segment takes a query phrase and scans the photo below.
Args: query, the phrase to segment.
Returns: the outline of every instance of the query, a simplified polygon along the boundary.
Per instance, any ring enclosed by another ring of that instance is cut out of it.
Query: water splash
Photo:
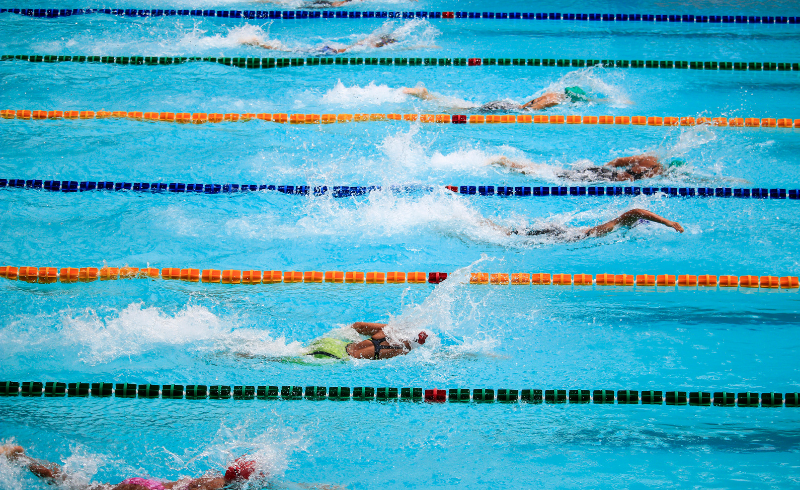
[[[212,50],[216,48],[235,48],[245,45],[262,45],[273,51],[292,52],[299,49],[299,45],[290,40],[280,40],[271,36],[269,29],[271,25],[267,23],[263,26],[248,24],[228,28],[227,33],[218,33],[211,35],[207,35],[208,31],[195,26],[191,31],[185,32],[177,44],[178,48],[195,50],[199,48],[203,50]]]
[[[272,35],[269,29],[272,24],[268,23],[262,25],[248,24],[229,28],[228,33],[207,35],[207,31],[196,26],[191,31],[185,32],[177,44],[183,50],[190,48],[195,50],[199,47],[204,49],[227,48],[242,46],[249,46],[270,51],[317,55],[330,55],[332,50],[346,49],[347,53],[363,53],[377,51],[396,51],[433,48],[435,40],[440,32],[427,21],[423,19],[414,19],[404,22],[389,21],[367,34],[355,34],[334,38],[307,38],[299,39],[286,36],[277,37]],[[387,38],[393,39],[393,43],[378,47],[374,45]],[[162,43],[165,50],[173,47],[174,41]]]
[[[361,107],[365,105],[379,105],[387,103],[401,103],[407,100],[407,96],[403,94],[400,90],[391,88],[384,84],[376,85],[373,81],[363,87],[358,85],[345,86],[339,79],[335,86],[323,95],[322,100],[325,104],[336,105],[347,107]]]
[[[366,36],[354,35],[350,38],[357,39],[356,43],[347,52],[367,52],[393,50],[391,51],[425,49],[434,49],[439,47],[435,45],[436,38],[441,32],[425,19],[414,19],[403,22],[391,21],[386,22]],[[379,48],[372,45],[388,37],[397,42]]]
[[[3,343],[0,352],[5,359],[14,356],[34,356],[44,352],[58,351],[62,361],[68,365],[77,363],[93,366],[127,358],[134,362],[152,368],[153,357],[158,358],[160,349],[179,347],[185,353],[202,355],[217,352],[228,352],[241,355],[275,357],[298,354],[303,346],[297,342],[287,342],[283,337],[272,338],[267,330],[237,326],[237,318],[221,318],[206,307],[190,305],[181,310],[171,313],[156,307],[146,307],[141,303],[134,303],[122,310],[87,308],[77,312],[69,310],[52,315],[41,315],[19,318],[0,330],[0,334],[9,340]]]
[[[256,462],[256,474],[261,473],[268,479],[282,476],[288,467],[291,453],[307,450],[309,442],[304,430],[287,429],[281,421],[270,427],[264,428],[263,423],[252,420],[246,420],[230,428],[222,422],[216,433],[203,446],[187,448],[181,455],[162,449],[167,454],[168,464],[174,471],[185,472],[187,477],[195,477],[199,474],[207,471],[207,474],[223,474],[228,466],[239,457]]]
[[[598,65],[568,72],[555,81],[525,100],[530,100],[549,92],[563,93],[566,87],[578,86],[585,90],[591,98],[590,102],[577,104],[586,104],[591,105],[604,104],[616,108],[623,108],[635,104],[630,99],[624,87],[624,74],[620,71],[606,70],[603,66]]]

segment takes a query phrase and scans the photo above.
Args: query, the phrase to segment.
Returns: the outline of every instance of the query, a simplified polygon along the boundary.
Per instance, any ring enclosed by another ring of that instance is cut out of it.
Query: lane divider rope
[[[355,387],[239,385],[200,385],[109,383],[18,382],[0,381],[0,397],[42,397],[119,398],[202,400],[208,399],[261,400],[278,400],[395,401],[412,401],[464,403],[499,403],[595,404],[692,406],[753,407],[800,407],[800,393],[750,392],[710,392],[614,390],[552,389],[472,389],[462,388],[440,389],[425,389],[417,387]]]
[[[175,65],[190,62],[208,62],[243,68],[280,68],[306,66],[444,66],[538,66],[561,67],[588,67],[601,65],[608,68],[641,68],[684,69],[722,71],[800,71],[800,63],[778,62],[702,61],[658,60],[623,60],[528,58],[408,58],[347,57],[267,58],[233,57],[154,57],[132,56],[84,56],[62,55],[7,55],[0,55],[0,61],[12,61],[16,60],[47,63],[66,62],[113,64],[124,65]]]
[[[151,17],[176,16],[209,17],[231,19],[279,19],[290,20],[313,19],[380,19],[395,18],[410,19],[414,18],[433,19],[484,19],[507,20],[545,20],[639,22],[697,23],[756,24],[800,24],[800,17],[784,16],[757,16],[669,14],[555,13],[511,12],[426,11],[363,11],[279,10],[265,11],[153,9],[47,9],[9,8],[0,9],[0,13],[8,12],[38,18],[55,18],[91,14],[102,14],[131,17]]]
[[[782,118],[732,117],[621,116],[604,115],[598,116],[526,114],[518,115],[509,114],[497,115],[366,113],[344,114],[238,113],[143,112],[139,111],[28,110],[2,109],[0,113],[1,119],[42,120],[73,120],[130,119],[138,121],[193,124],[260,121],[295,125],[398,121],[444,124],[544,124],[573,126],[578,125],[607,126],[651,126],[686,127],[705,125],[718,127],[753,128],[800,128],[800,119]]]
[[[127,192],[217,194],[246,193],[270,191],[291,195],[331,196],[335,198],[355,197],[383,191],[406,194],[418,192],[433,192],[438,187],[421,185],[361,186],[319,186],[297,185],[247,184],[164,183],[54,180],[28,179],[0,179],[0,188],[35,190],[66,193],[102,191]],[[451,192],[465,195],[511,197],[557,197],[564,196],[579,197],[656,196],[673,197],[732,198],[786,200],[800,200],[800,189],[770,188],[714,188],[611,186],[540,186],[536,187],[522,186],[464,185],[458,186],[448,185],[443,187]]]
[[[304,271],[227,270],[182,268],[91,267],[75,268],[1,266],[0,277],[32,283],[80,283],[124,279],[158,279],[221,284],[330,283],[365,284],[438,284],[447,279],[449,274],[442,272],[416,272]],[[475,285],[512,285],[598,287],[612,286],[623,288],[710,288],[752,290],[800,290],[800,281],[797,276],[787,276],[721,275],[663,275],[598,274],[594,277],[590,274],[542,273],[492,273],[476,272],[471,274],[469,283]]]

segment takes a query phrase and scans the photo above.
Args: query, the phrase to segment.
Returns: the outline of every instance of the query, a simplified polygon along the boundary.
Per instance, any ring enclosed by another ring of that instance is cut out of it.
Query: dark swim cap
[[[567,87],[564,90],[566,96],[570,98],[572,102],[576,102],[587,101],[588,99],[587,93],[584,90],[577,86]]]

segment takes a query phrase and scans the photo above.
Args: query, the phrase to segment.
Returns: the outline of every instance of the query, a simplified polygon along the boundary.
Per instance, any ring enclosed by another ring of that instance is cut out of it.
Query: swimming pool
[[[798,294],[739,288],[631,288],[470,285],[470,272],[798,276],[795,236],[800,225],[796,200],[636,196],[490,197],[453,194],[444,185],[589,186],[564,177],[561,171],[646,152],[688,164],[626,187],[796,188],[800,171],[798,129],[544,124],[428,124],[403,121],[298,125],[260,121],[194,125],[106,119],[3,120],[0,177],[41,180],[383,187],[367,195],[342,198],[263,191],[244,193],[61,192],[0,188],[3,265],[50,267],[135,267],[303,271],[439,271],[451,274],[442,284],[285,284],[231,285],[145,279],[45,284],[0,280],[3,309],[0,327],[0,380],[225,385],[632,390],[724,392],[798,392]],[[107,482],[143,475],[172,479],[217,470],[244,452],[263,455],[275,485],[336,484],[349,488],[528,487],[779,487],[797,482],[798,429],[796,408],[590,404],[369,402],[347,401],[0,397],[0,438],[22,444],[35,456],[67,464],[76,481]],[[520,104],[546,92],[580,85],[596,100],[548,108],[545,115],[800,118],[797,72],[522,66],[307,66],[255,70],[202,62],[165,66],[126,66],[97,63],[36,63],[0,61],[2,109],[216,113],[326,113],[477,114],[481,104],[506,98]],[[798,63],[798,25],[630,23],[469,19],[344,19],[284,21],[185,17],[124,17],[96,14],[46,20],[4,13],[1,54],[315,58],[321,46],[343,47],[369,36],[391,35],[398,41],[384,48],[360,47],[342,57],[619,59]],[[428,331],[429,343],[409,355],[383,361],[297,361],[304,345],[323,335],[345,336],[346,323],[390,320],[402,336]],[[505,234],[485,224],[486,218],[508,228],[595,226],[637,206],[682,223],[686,233],[651,224],[577,242]],[[792,2],[757,5],[710,4],[690,10],[678,4],[556,2],[536,11],[794,16]],[[359,3],[344,10],[498,10],[490,2],[398,2]],[[148,2],[130,8],[304,9],[301,4],[194,3],[186,6]],[[46,488],[46,484],[0,460],[0,488]],[[398,91],[420,83],[443,98],[421,101]],[[529,166],[529,174],[513,173],[490,163],[500,155]],[[239,44],[252,38],[280,47],[276,52]],[[107,7],[46,2],[40,8]],[[501,10],[527,12],[525,3],[516,1]],[[411,193],[389,192],[392,185],[422,188]]]

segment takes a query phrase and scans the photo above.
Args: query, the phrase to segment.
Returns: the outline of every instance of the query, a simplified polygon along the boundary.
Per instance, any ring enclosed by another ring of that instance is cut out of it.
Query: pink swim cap
[[[233,462],[227,469],[224,477],[226,482],[230,482],[250,479],[256,470],[256,462],[253,460],[249,460],[244,457],[240,457]]]

